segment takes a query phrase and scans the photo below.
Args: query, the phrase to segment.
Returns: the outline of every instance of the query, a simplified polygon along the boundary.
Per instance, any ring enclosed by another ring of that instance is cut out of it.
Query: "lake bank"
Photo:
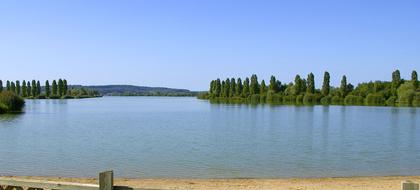
[[[115,185],[127,186],[139,188],[168,189],[219,190],[219,189],[236,190],[249,189],[272,190],[292,190],[304,190],[308,189],[315,190],[334,190],[338,189],[345,190],[349,189],[354,190],[362,189],[365,190],[391,190],[400,189],[401,181],[408,180],[418,183],[420,182],[420,176],[384,176],[382,177],[351,177],[317,178],[290,178],[268,179],[168,179],[164,178],[160,179],[144,179],[122,178],[117,178],[114,180]],[[97,184],[98,180],[95,178],[78,178],[56,177],[39,177],[17,176],[13,176],[12,179],[36,179],[53,181],[66,182],[89,183]]]

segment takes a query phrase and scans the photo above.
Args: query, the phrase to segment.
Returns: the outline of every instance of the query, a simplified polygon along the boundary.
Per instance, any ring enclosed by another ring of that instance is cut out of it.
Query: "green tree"
[[[22,97],[27,97],[28,96],[27,93],[27,87],[26,82],[27,81],[23,80],[22,85]]]
[[[296,95],[298,95],[302,93],[303,92],[302,89],[304,88],[303,84],[304,86],[304,82],[301,78],[300,75],[296,75],[295,77],[294,92],[293,94]]]
[[[16,93],[16,87],[14,82],[11,82],[10,91],[14,93]]]
[[[4,91],[3,90],[3,83],[1,79],[0,81],[0,92]]]
[[[6,90],[9,91],[11,90],[11,85],[9,80],[7,80],[6,85]]]
[[[35,79],[34,81],[33,79],[31,84],[32,90],[31,94],[32,92],[32,97],[35,97],[33,98],[37,97],[37,87]]]
[[[244,81],[243,85],[243,89],[242,94],[244,98],[247,98],[250,94],[250,84],[249,84],[250,82],[248,77],[246,77],[246,79]]]
[[[340,94],[343,99],[347,94],[347,89],[348,89],[346,76],[344,74],[341,81],[340,90]]]
[[[242,95],[243,87],[242,81],[241,78],[239,78],[237,79],[236,90],[236,94],[237,96],[241,96]]]
[[[221,97],[226,97],[226,82],[224,81],[222,81],[221,88]]]
[[[16,82],[16,94],[20,96],[21,94],[21,89],[20,82],[18,79]]]
[[[250,95],[259,94],[259,88],[258,79],[256,74],[254,74],[251,76],[250,89]]]
[[[64,92],[64,84],[62,79],[59,79],[58,84],[58,94],[60,97],[63,96]]]
[[[50,97],[51,92],[50,89],[50,85],[48,80],[46,80],[45,85],[45,93],[46,97]]]
[[[418,82],[419,84],[417,73],[415,70],[413,70],[411,76],[411,80],[413,84],[414,89],[417,89],[418,87]]]
[[[37,95],[38,97],[41,93],[41,88],[40,81],[37,81]]]
[[[27,96],[30,97],[32,92],[32,90],[30,82],[28,80],[27,85]]]
[[[393,95],[396,95],[397,94],[397,90],[400,85],[402,81],[401,79],[400,72],[399,70],[395,70],[392,74],[391,90]]]
[[[67,95],[68,91],[68,86],[67,81],[65,78],[63,81],[63,90],[64,94],[62,95]]]
[[[270,81],[269,87],[269,91],[273,93],[277,93],[279,90],[278,82],[275,77],[276,76],[271,76]]]
[[[314,94],[315,92],[315,84],[314,77],[313,73],[311,73],[308,75],[307,82],[307,87],[306,92],[310,94]]]
[[[230,94],[229,92],[231,98],[232,97],[233,97],[237,95],[236,90],[236,83],[235,78],[231,78],[230,84],[230,88],[229,88],[230,90]]]
[[[260,94],[262,95],[266,95],[267,93],[267,87],[264,80],[261,81],[260,90]]]
[[[52,94],[53,96],[57,96],[58,95],[58,91],[57,84],[56,80],[53,80],[52,85]]]
[[[321,91],[323,96],[327,96],[329,95],[330,87],[330,74],[326,71],[324,74],[324,78],[323,82],[322,89]]]
[[[230,80],[228,77],[225,81],[225,94],[224,92],[225,96],[226,97],[230,97]]]

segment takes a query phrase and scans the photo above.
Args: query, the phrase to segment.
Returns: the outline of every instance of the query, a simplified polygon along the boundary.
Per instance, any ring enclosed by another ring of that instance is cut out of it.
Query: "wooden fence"
[[[99,184],[86,184],[80,183],[62,182],[58,182],[43,180],[16,179],[4,177],[0,177],[0,190],[160,190],[158,189],[138,188],[134,188],[126,186],[114,186],[113,181],[113,171],[107,171],[99,173]]]

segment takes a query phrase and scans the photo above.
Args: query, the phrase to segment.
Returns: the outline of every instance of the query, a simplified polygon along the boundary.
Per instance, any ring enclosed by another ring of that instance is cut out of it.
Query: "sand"
[[[328,178],[301,178],[279,179],[117,179],[113,180],[115,185],[119,185],[142,188],[162,189],[197,190],[280,190],[361,190],[397,190],[401,189],[401,181],[408,180],[418,183],[420,183],[420,176],[392,176],[388,177],[350,177]],[[16,179],[38,179],[54,181],[67,182],[90,183],[96,184],[99,182],[94,178],[73,178],[51,177],[19,177],[7,176]]]

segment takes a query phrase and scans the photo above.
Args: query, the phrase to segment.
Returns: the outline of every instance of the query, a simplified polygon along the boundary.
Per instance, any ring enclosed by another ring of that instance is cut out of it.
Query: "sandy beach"
[[[279,179],[129,179],[119,178],[115,179],[115,185],[119,185],[142,188],[164,189],[197,190],[280,190],[361,190],[397,190],[401,188],[401,181],[408,180],[419,183],[420,181],[420,176],[391,176],[387,177],[348,177],[326,178],[301,178]],[[46,177],[26,177],[4,176],[5,177],[10,177],[14,179],[36,179],[54,181],[67,182],[90,183],[97,184],[98,180],[95,178],[80,178]]]

